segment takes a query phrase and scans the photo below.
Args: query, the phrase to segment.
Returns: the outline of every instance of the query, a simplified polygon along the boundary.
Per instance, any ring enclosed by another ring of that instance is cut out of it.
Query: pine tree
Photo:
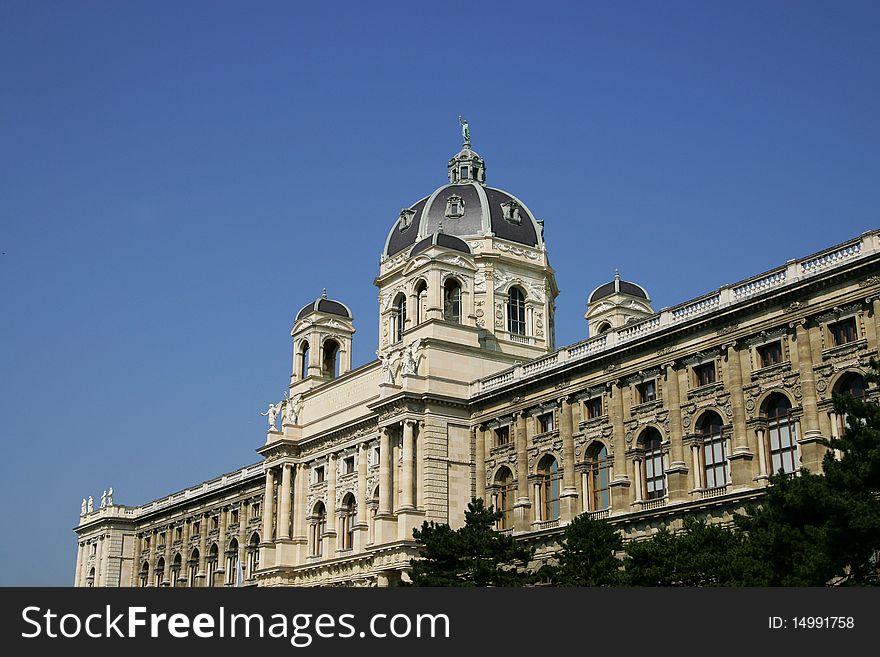
[[[424,522],[421,529],[413,532],[414,537],[422,546],[422,557],[411,561],[413,586],[522,586],[533,582],[534,576],[526,569],[532,555],[532,550],[516,542],[511,536],[497,532],[494,527],[502,514],[486,507],[482,499],[476,498],[471,501],[465,514],[465,526],[455,531],[446,524]]]
[[[622,561],[616,557],[616,553],[622,550],[623,544],[620,533],[604,520],[592,520],[586,514],[582,514],[566,527],[560,550],[557,556],[557,565],[549,567],[543,571],[555,586],[616,586],[620,584]]]

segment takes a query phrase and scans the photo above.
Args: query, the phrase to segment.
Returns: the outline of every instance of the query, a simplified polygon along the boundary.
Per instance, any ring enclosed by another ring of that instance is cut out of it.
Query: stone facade
[[[880,313],[880,234],[877,230],[655,314],[643,288],[616,279],[605,297],[595,289],[586,315],[604,323],[582,342],[556,350],[553,327],[557,289],[540,225],[517,198],[485,186],[485,165],[468,145],[448,163],[450,183],[401,213],[380,261],[378,359],[352,370],[353,317],[344,305],[323,297],[299,311],[292,330],[293,364],[289,397],[278,406],[256,464],[136,508],[110,503],[82,513],[79,525],[75,586],[163,586],[310,585],[387,586],[406,580],[410,559],[418,554],[411,532],[426,519],[461,526],[467,502],[477,495],[505,512],[499,528],[548,551],[553,549],[564,526],[581,512],[608,519],[634,538],[695,512],[721,523],[761,495],[773,471],[821,470],[821,438],[841,431],[830,397],[840,388],[875,398],[879,392],[863,383],[868,359],[877,354]],[[435,226],[425,208],[447,213]],[[532,222],[534,238],[522,238],[524,221]],[[471,226],[466,212],[478,213]]]

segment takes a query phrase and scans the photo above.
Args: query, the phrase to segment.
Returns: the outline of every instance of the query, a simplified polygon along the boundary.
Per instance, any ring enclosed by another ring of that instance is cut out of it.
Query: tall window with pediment
[[[395,310],[393,318],[393,333],[395,342],[400,342],[403,338],[403,334],[405,329],[406,319],[406,297],[402,294],[398,294],[395,300],[394,305]]]
[[[461,323],[461,286],[455,279],[451,278],[445,282],[443,292],[443,318],[447,321],[457,323]]]
[[[644,452],[644,474],[643,479],[645,486],[645,495],[647,500],[659,499],[666,496],[664,459],[662,447],[662,440],[659,432],[656,428],[650,427],[643,433],[641,441]]]
[[[497,498],[497,509],[502,515],[499,524],[499,529],[507,529],[513,527],[513,506],[516,496],[516,482],[510,469],[506,467],[502,467],[496,475],[496,484],[498,489]]]
[[[508,331],[512,334],[521,335],[525,335],[526,331],[525,310],[525,295],[519,287],[514,286],[509,289],[508,296],[507,312],[508,326]]]
[[[705,488],[710,489],[724,486],[728,484],[726,442],[722,432],[722,419],[716,412],[707,412],[700,419],[697,428],[702,441],[701,451],[703,471],[703,484]]]
[[[598,443],[589,450],[587,460],[587,489],[586,493],[589,511],[599,511],[609,508],[611,504],[610,485],[610,463],[607,450],[604,444]]]
[[[767,422],[767,445],[771,467],[771,474],[776,474],[781,470],[784,474],[795,473],[799,468],[799,457],[797,443],[797,425],[792,417],[790,400],[782,393],[774,393],[766,401],[763,407],[765,418]]]
[[[542,520],[553,520],[559,518],[559,505],[561,478],[557,460],[551,455],[545,455],[538,465],[539,483],[539,494],[540,498],[538,502],[540,507]]]

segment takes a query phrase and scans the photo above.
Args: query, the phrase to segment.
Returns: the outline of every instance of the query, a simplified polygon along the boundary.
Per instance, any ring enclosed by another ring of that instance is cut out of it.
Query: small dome
[[[313,302],[308,304],[301,309],[296,317],[296,322],[314,313],[321,313],[335,315],[351,319],[352,315],[350,309],[344,304],[338,301],[328,299],[326,295],[326,289],[322,296]]]
[[[441,232],[436,232],[416,243],[410,252],[409,256],[422,252],[435,245],[457,251],[470,254],[472,252],[466,242],[458,237]]]
[[[590,295],[588,300],[588,304],[618,294],[622,294],[650,301],[647,291],[642,287],[634,283],[622,280],[616,271],[615,279],[596,288]]]

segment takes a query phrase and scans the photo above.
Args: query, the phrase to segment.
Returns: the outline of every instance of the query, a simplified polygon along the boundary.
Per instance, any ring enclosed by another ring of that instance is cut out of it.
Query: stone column
[[[423,493],[425,482],[424,470],[426,454],[425,441],[425,425],[424,421],[419,421],[415,426],[415,433],[414,442],[415,446],[414,457],[416,462],[415,471],[414,494],[415,496],[414,503],[417,509],[423,509],[424,505]]]
[[[407,419],[403,423],[402,454],[401,492],[400,505],[400,510],[414,510],[413,497],[414,465],[415,465],[413,440],[414,436],[414,425],[415,421]]]
[[[337,469],[337,456],[334,452],[328,456],[327,465],[328,470],[327,497],[326,507],[327,513],[325,533],[327,541],[324,544],[325,549],[323,553],[325,557],[334,558],[336,551],[337,526],[336,499]]]
[[[481,426],[474,429],[475,447],[475,497],[482,499],[486,502],[486,451],[485,447],[487,430]]]
[[[138,533],[135,533],[134,538],[135,542],[134,547],[134,555],[132,569],[132,579],[131,586],[135,587],[139,586],[141,563],[142,548],[143,542],[142,536]]]
[[[633,460],[635,475],[635,502],[639,503],[643,501],[643,489],[642,460],[638,457]]]
[[[758,455],[759,455],[759,478],[766,480],[768,477],[768,468],[765,438],[766,429],[762,428],[758,428],[756,431]]]
[[[208,514],[202,514],[200,521],[199,565],[199,571],[196,577],[198,586],[203,587],[207,585],[205,581],[206,576],[207,558]]]
[[[396,539],[397,535],[396,527],[392,524],[395,519],[392,513],[392,502],[393,498],[392,481],[393,452],[391,444],[391,427],[381,427],[380,432],[379,463],[379,506],[374,521],[374,543],[381,543]]]
[[[665,363],[665,382],[667,405],[669,411],[670,433],[669,437],[671,462],[666,471],[667,477],[669,501],[682,501],[688,498],[687,480],[688,470],[684,457],[683,444],[682,421],[680,402],[681,391],[680,386],[680,376],[674,362]]]
[[[532,487],[533,494],[534,522],[541,522],[547,519],[544,516],[544,506],[541,500],[541,483],[535,480]]]
[[[379,459],[379,502],[378,515],[389,515],[391,512],[391,481],[392,451],[391,444],[390,427],[382,427],[380,436]]]
[[[227,507],[221,507],[219,514],[219,535],[218,544],[219,542],[218,568],[215,575],[214,587],[218,584],[217,580],[219,579],[219,586],[225,585],[226,581],[227,572],[226,568],[228,559],[227,556],[227,540],[228,518],[228,511]]]
[[[568,397],[562,397],[559,401],[559,424],[560,438],[562,442],[563,470],[563,485],[560,495],[560,519],[562,523],[570,522],[579,514],[578,494],[575,477],[575,463],[573,429],[572,406]]]
[[[727,380],[733,414],[733,427],[734,447],[733,452],[729,457],[731,470],[732,488],[734,490],[750,487],[752,482],[752,460],[753,456],[748,445],[742,375],[742,367],[739,352],[735,341],[722,346],[726,351],[727,373]]]
[[[178,580],[183,580],[185,583],[188,579],[188,563],[190,550],[191,528],[191,518],[185,518],[184,522],[183,539],[181,549],[181,569],[178,574]],[[178,581],[178,586],[181,586]]]
[[[427,319],[442,319],[442,290],[441,273],[439,269],[434,269],[429,272],[427,309],[426,314]]]
[[[869,348],[875,349],[880,348],[880,296],[872,298],[872,312],[874,321],[877,344],[869,345]]]
[[[74,586],[76,587],[80,586],[81,573],[83,560],[83,542],[78,541],[77,557],[75,571]]]
[[[515,414],[514,426],[515,430],[516,468],[518,497],[513,506],[515,531],[523,532],[531,530],[531,510],[532,504],[529,498],[528,483],[528,466],[526,417],[524,411],[520,411]]]
[[[239,547],[237,557],[241,562],[241,566],[243,578],[248,578],[248,537],[247,514],[247,509],[248,505],[246,501],[240,503],[239,512],[238,543]]]
[[[700,446],[695,442],[692,446],[692,458],[694,477],[694,490],[700,489],[703,487],[701,474],[699,450],[700,450]]]
[[[806,320],[795,322],[796,330],[796,338],[802,397],[803,416],[802,425],[804,430],[803,435],[798,434],[802,466],[814,473],[820,472],[822,468],[822,462],[826,449],[820,442],[823,438],[819,426],[819,421],[812,353],[809,332],[806,326]]]
[[[612,513],[626,513],[629,509],[629,493],[630,481],[626,471],[626,446],[624,420],[624,406],[623,401],[624,387],[620,380],[609,383],[608,387],[611,398],[609,411],[613,430],[613,478],[609,485],[611,491]]]
[[[171,569],[172,547],[174,532],[174,528],[173,524],[169,524],[166,529],[165,549],[164,554],[165,564],[163,572],[163,586],[171,586]]]
[[[274,474],[271,468],[267,468],[266,471],[263,502],[262,533],[262,543],[272,542],[273,538],[273,517],[275,512],[274,507],[275,490],[274,489]]]
[[[367,515],[368,493],[367,489],[368,471],[368,445],[365,441],[358,445],[358,452],[357,461],[358,465],[357,478],[357,516],[354,535],[355,539],[354,549],[358,552],[362,550],[367,541],[368,527]]]
[[[307,507],[309,469],[307,463],[298,463],[296,469],[294,482],[295,492],[293,502],[293,541],[296,546],[293,559],[296,564],[304,564],[308,551],[308,542],[306,522],[306,516],[311,512]]]
[[[260,550],[260,569],[276,565],[274,563],[275,553],[273,531],[273,521],[275,513],[275,497],[274,474],[271,467],[267,467],[265,480],[263,502],[262,526]]]
[[[290,524],[291,510],[290,506],[291,496],[291,465],[286,463],[281,465],[282,475],[281,487],[279,495],[277,526],[277,536],[276,540],[286,540],[291,538],[291,529]]]

